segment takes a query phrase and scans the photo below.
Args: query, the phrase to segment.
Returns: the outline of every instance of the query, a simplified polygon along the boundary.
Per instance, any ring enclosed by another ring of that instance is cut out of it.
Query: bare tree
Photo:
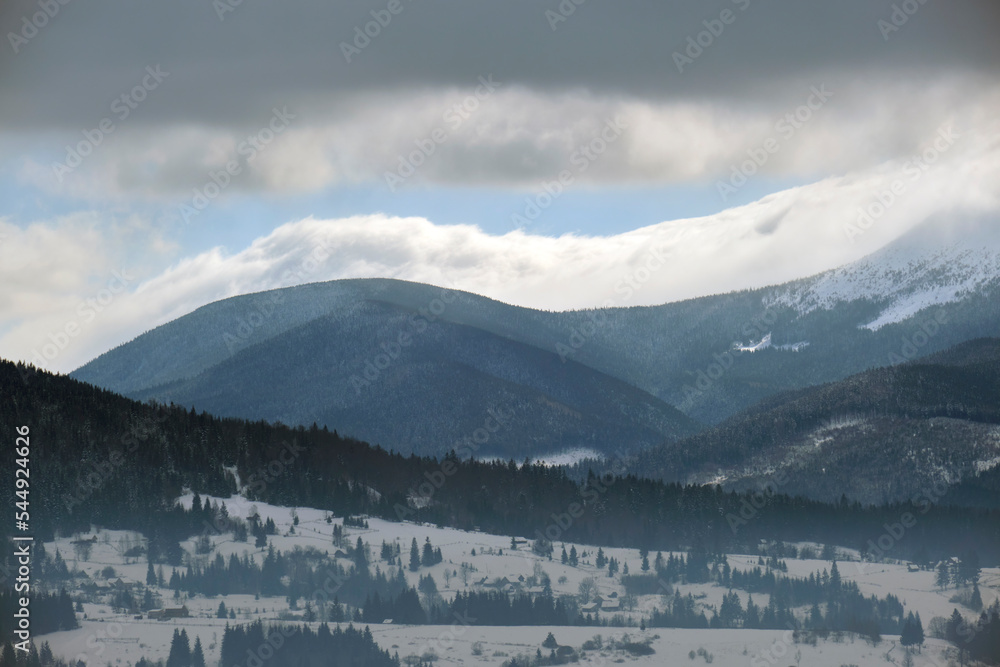
[[[596,595],[598,588],[595,579],[592,577],[587,577],[580,581],[578,591],[579,597],[582,604],[586,604],[590,602],[592,598]]]

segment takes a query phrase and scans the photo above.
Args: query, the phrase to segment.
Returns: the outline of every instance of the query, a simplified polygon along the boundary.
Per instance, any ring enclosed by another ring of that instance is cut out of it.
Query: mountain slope
[[[669,479],[700,483],[721,483],[728,488],[744,489],[766,486],[781,492],[834,501],[844,495],[870,504],[916,498],[937,486],[939,499],[949,487],[1000,465],[1000,339],[980,339],[924,359],[892,367],[875,369],[829,384],[774,396],[716,426],[679,443],[669,443],[640,454],[633,470]]]
[[[372,428],[373,412],[355,413],[345,404],[328,409],[312,404],[327,393],[339,395],[345,378],[362,377],[366,362],[374,363],[382,344],[393,345],[401,333],[417,334],[416,328],[454,325],[438,352],[404,356],[402,367],[393,363],[387,375],[399,378],[403,367],[427,376],[424,386],[443,396],[461,384],[467,392],[484,391],[485,402],[473,407],[464,393],[454,391],[478,418],[491,401],[512,399],[497,387],[482,389],[482,371],[502,382],[519,382],[482,360],[469,364],[469,355],[452,359],[452,352],[467,348],[459,339],[509,340],[509,359],[538,350],[578,363],[647,392],[702,423],[716,424],[774,394],[838,380],[870,368],[921,357],[974,338],[996,335],[1000,328],[1000,231],[990,223],[973,221],[946,227],[930,223],[863,260],[836,270],[783,285],[650,307],[611,308],[556,313],[520,308],[475,295],[396,280],[350,280],[313,284],[230,298],[203,307],[107,353],[75,371],[73,377],[134,396],[206,400],[225,414],[280,419],[295,424],[336,417],[358,427]],[[253,355],[286,356],[273,342],[296,340],[285,334],[323,319],[330,320],[331,337],[310,336],[310,354],[337,368],[322,389],[304,362],[294,376],[269,366],[272,382],[287,381],[285,395],[267,397],[262,385],[255,408],[243,410],[235,382],[197,385],[196,377],[239,377],[239,372],[224,369],[237,354],[245,365],[268,367]],[[408,449],[408,432],[433,450],[477,421],[466,409],[449,412],[461,431],[434,432],[434,415],[401,405],[391,409],[408,424],[364,432],[388,447]],[[537,432],[551,434],[516,450],[538,452],[608,439],[602,430],[572,429],[565,440],[557,435],[564,426],[554,422]],[[411,400],[402,388],[380,381],[367,392],[382,408]],[[617,439],[626,447],[642,446],[647,436],[625,429]],[[599,410],[603,416],[632,409],[619,397]],[[653,426],[669,437],[688,428],[676,414],[676,424]],[[557,401],[579,412],[593,400]],[[548,392],[535,375],[530,391]],[[643,429],[661,418],[651,418],[641,424]],[[424,366],[407,366],[418,358]],[[634,397],[643,406],[649,397]],[[309,396],[300,392],[309,383]]]
[[[676,409],[631,386],[572,361],[562,362],[556,354],[436,317],[433,321],[404,307],[380,301],[368,300],[353,303],[349,316],[339,313],[314,319],[243,350],[195,376],[131,393],[133,397],[194,405],[215,414],[284,422],[294,425],[327,424],[351,435],[405,452],[442,454],[473,437],[479,456],[526,457],[583,447],[608,454],[618,448],[632,449],[693,434],[700,427]]]

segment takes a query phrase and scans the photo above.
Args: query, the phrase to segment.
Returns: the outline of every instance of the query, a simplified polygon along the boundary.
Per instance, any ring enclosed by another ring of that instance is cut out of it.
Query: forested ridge
[[[237,489],[228,468],[236,470],[249,498],[287,506],[312,506],[341,515],[369,515],[393,520],[406,519],[494,533],[598,545],[641,547],[667,551],[697,547],[715,552],[755,550],[761,540],[810,541],[862,547],[910,512],[918,519],[893,551],[894,558],[917,555],[930,560],[975,548],[986,565],[1000,558],[1000,511],[905,503],[868,507],[853,502],[822,503],[780,494],[737,494],[712,486],[687,486],[609,474],[574,482],[563,469],[503,462],[475,462],[450,455],[443,460],[392,453],[320,428],[296,428],[195,414],[180,407],[142,404],[65,377],[39,372],[24,384],[24,368],[0,362],[0,384],[7,399],[0,404],[0,430],[13,438],[16,425],[31,428],[32,523],[36,536],[50,540],[56,529],[64,533],[96,526],[142,530],[165,552],[177,541],[205,531],[204,519],[174,505],[183,488],[226,498]],[[1,462],[5,483],[10,485],[12,459]]]

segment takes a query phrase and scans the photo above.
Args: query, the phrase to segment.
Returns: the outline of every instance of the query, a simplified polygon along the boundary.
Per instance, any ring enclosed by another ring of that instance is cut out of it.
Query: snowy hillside
[[[500,664],[516,655],[534,655],[550,631],[561,645],[575,647],[584,665],[626,661],[638,665],[657,665],[695,653],[699,665],[705,659],[726,667],[751,664],[751,660],[795,659],[807,665],[890,665],[903,659],[897,637],[887,636],[879,646],[850,635],[813,644],[793,642],[789,632],[774,630],[706,630],[575,627],[498,627],[469,625],[458,618],[452,625],[415,626],[386,623],[370,627],[376,643],[402,657],[435,654],[442,665]],[[368,518],[368,528],[346,528],[346,541],[363,540],[376,554],[379,543],[406,545],[428,539],[442,550],[443,562],[419,571],[434,578],[445,601],[459,593],[494,587],[504,576],[516,590],[524,579],[544,573],[550,580],[554,595],[578,596],[586,579],[596,582],[596,593],[606,600],[622,599],[622,615],[635,621],[668,599],[658,594],[641,595],[628,602],[622,583],[594,565],[595,548],[577,544],[581,557],[576,567],[538,556],[523,542],[513,551],[510,537]],[[174,595],[168,587],[149,587],[168,607],[186,606],[190,617],[161,620],[116,612],[92,594],[77,615],[82,627],[37,638],[50,644],[54,655],[91,664],[128,665],[141,657],[166,660],[173,630],[184,627],[192,640],[200,639],[208,665],[217,663],[224,626],[256,620],[302,622],[304,599],[297,606],[282,597]],[[85,591],[142,590],[147,578],[145,561],[125,556],[129,548],[143,543],[141,534],[100,529],[91,536],[65,536],[45,545],[49,554],[63,553],[74,577],[74,598]],[[863,595],[896,594],[908,611],[918,612],[925,621],[948,616],[956,605],[948,599],[955,592],[937,590],[933,571],[916,570],[905,563],[858,563],[856,552],[840,549],[840,573],[845,581],[856,581]],[[269,544],[281,552],[315,549],[333,555],[334,517],[319,509],[280,507],[233,497],[211,501],[225,502],[231,517],[246,517],[253,513],[277,523],[277,533]],[[234,541],[226,534],[212,537],[208,551],[193,539],[183,543],[186,561],[196,566],[235,556],[263,562],[268,549]],[[700,611],[717,612],[728,590],[712,582],[674,586],[682,596],[692,595]],[[827,571],[832,563],[812,557],[787,560],[787,577],[805,577]],[[922,653],[914,656],[917,667],[940,664],[947,643],[929,637]],[[985,605],[1000,597],[1000,570],[987,568],[982,571],[981,588]],[[640,558],[637,549],[607,549],[603,552],[640,572]],[[726,557],[730,568],[747,570],[759,565],[758,557],[737,554]],[[628,642],[647,641],[655,654],[634,657],[620,648]],[[74,548],[81,538],[94,539],[88,554]],[[398,567],[372,559],[371,567],[388,571]],[[229,618],[216,618],[221,601],[232,613]],[[768,604],[767,594],[753,594],[758,605]],[[743,605],[749,601],[746,591],[735,590]],[[180,502],[190,508],[193,496],[187,494]]]
[[[770,304],[794,307],[802,315],[819,309],[830,310],[839,304],[860,300],[869,300],[880,304],[881,310],[877,317],[861,326],[874,332],[890,323],[901,322],[927,307],[955,302],[972,293],[979,292],[1000,282],[1000,230],[985,223],[968,223],[955,231],[946,232],[929,224],[917,229],[885,248],[856,262],[795,283],[778,291]]]

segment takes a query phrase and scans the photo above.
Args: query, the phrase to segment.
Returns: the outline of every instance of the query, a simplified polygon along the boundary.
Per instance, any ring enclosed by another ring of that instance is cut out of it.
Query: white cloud
[[[240,144],[267,126],[268,116],[236,126],[123,126],[60,182],[49,163],[18,157],[22,179],[53,194],[90,199],[190,199],[192,188],[204,186],[211,172],[236,159],[242,171],[225,192],[293,194],[360,182],[384,183],[387,171],[399,174],[400,158],[420,164],[402,186],[471,185],[530,188],[568,168],[579,185],[705,182],[724,178],[772,139],[778,148],[759,169],[770,177],[809,180],[866,168],[914,152],[946,120],[963,132],[995,130],[1000,89],[994,81],[970,76],[878,78],[859,83],[844,75],[782,81],[780,92],[735,102],[721,98],[676,100],[532,90],[504,83],[494,92],[474,97],[475,79],[468,87],[359,94],[347,101],[288,104],[295,118],[287,129],[248,160]],[[620,118],[626,128],[621,138],[604,148],[598,139],[607,120]],[[592,142],[603,153],[583,171],[574,169],[573,154]],[[61,134],[57,147],[83,140],[81,132]],[[829,99],[819,100],[813,90],[829,91]]]
[[[442,226],[421,218],[392,218],[378,214],[331,220],[307,219],[284,224],[238,253],[210,250],[163,269],[131,259],[121,266],[147,266],[147,271],[99,317],[87,323],[72,345],[46,366],[67,372],[114,345],[205,304],[232,295],[302,283],[344,278],[392,277],[464,289],[515,304],[548,309],[580,308],[608,303],[619,306],[659,303],[786,281],[844,264],[877,249],[931,216],[945,221],[956,212],[995,216],[999,210],[1000,134],[964,133],[919,176],[901,160],[768,196],[759,202],[700,219],[671,221],[609,237],[540,237],[519,230],[496,236],[470,225]],[[5,330],[0,339],[0,355],[30,359],[52,332],[78,317],[79,301],[96,295],[125,256],[127,226],[100,226],[85,216],[22,229],[5,224],[3,280],[19,288],[3,297]],[[851,240],[846,229],[857,220],[859,207],[868,207],[899,181],[903,188],[884,214]],[[303,268],[307,256],[319,245],[330,258],[314,267]],[[654,251],[666,258],[663,266],[649,272]]]

